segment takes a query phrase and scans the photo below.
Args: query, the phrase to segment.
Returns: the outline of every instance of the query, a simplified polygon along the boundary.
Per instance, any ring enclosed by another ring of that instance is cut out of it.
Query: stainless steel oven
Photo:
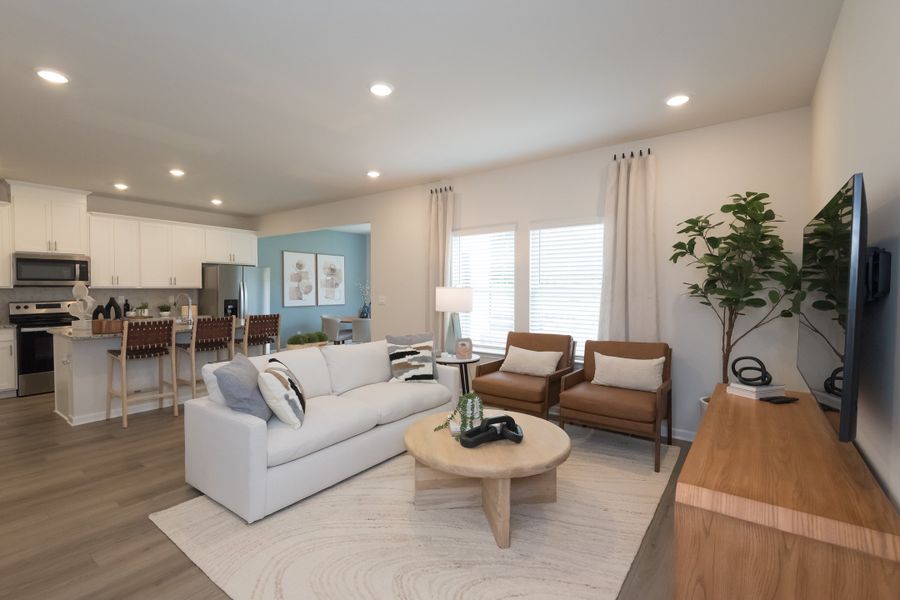
[[[70,325],[74,318],[69,313],[69,308],[75,301],[27,301],[9,303],[10,323],[17,325],[17,339],[18,395],[23,396],[54,391],[53,335],[48,332],[48,328]]]
[[[18,287],[33,286],[72,286],[78,282],[90,282],[89,258],[85,255],[29,253],[14,253],[14,286]]]

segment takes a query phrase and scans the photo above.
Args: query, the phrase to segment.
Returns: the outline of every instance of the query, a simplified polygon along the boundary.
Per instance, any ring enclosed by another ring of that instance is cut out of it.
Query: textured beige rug
[[[481,509],[414,510],[413,503],[413,458],[401,455],[250,526],[216,503],[203,496],[150,516],[153,522],[228,595],[236,599],[501,599],[514,598],[595,599],[616,598],[675,465],[680,449],[663,445],[662,472],[652,471],[652,442],[568,426],[573,439],[573,454],[558,470],[558,502],[554,504],[513,506],[510,549],[498,549]]]

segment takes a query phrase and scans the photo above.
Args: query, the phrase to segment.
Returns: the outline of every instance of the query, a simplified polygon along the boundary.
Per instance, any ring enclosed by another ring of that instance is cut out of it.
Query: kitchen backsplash
[[[144,289],[121,289],[117,290],[103,289],[90,289],[90,295],[100,304],[106,304],[112,295],[121,305],[126,298],[131,306],[135,307],[144,302],[149,304],[152,316],[158,316],[157,306],[166,303],[171,304],[175,296],[180,293],[184,293],[190,296],[193,303],[197,304],[198,290]],[[21,287],[23,288],[0,289],[0,323],[7,323],[9,314],[8,306],[10,302],[72,300],[71,288],[65,287]],[[179,305],[186,302],[182,295],[177,301]]]

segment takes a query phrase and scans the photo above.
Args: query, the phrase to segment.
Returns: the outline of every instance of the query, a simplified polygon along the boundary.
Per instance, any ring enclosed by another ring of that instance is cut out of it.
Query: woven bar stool
[[[156,397],[162,410],[165,397],[171,397],[173,401],[174,415],[178,416],[175,346],[174,322],[170,319],[141,321],[124,321],[121,348],[108,351],[110,360],[107,381],[107,398],[106,417],[108,421],[111,417],[112,401],[114,397],[120,398],[122,407],[122,428],[128,428],[128,402]],[[127,381],[127,370],[129,361],[156,358],[158,362],[158,390],[154,392],[145,392],[129,395]],[[164,381],[163,374],[163,363],[166,356],[170,357],[173,378],[171,383]],[[118,390],[113,388],[113,373],[117,361],[120,374],[120,386]],[[167,384],[172,391],[164,391]]]
[[[216,352],[216,359],[218,360],[220,350],[227,350],[229,360],[234,359],[235,345],[235,316],[226,317],[202,317],[194,319],[191,341],[187,343],[176,343],[177,355],[185,354],[190,361],[191,380],[179,378],[177,382],[191,385],[191,397],[196,399],[198,381],[197,374],[197,352]]]
[[[271,314],[267,315],[249,315],[245,318],[243,336],[241,339],[237,339],[236,342],[241,348],[245,356],[249,356],[249,346],[263,346],[263,354],[266,354],[265,349],[265,344],[274,344],[274,351],[277,352],[280,348],[280,314]]]

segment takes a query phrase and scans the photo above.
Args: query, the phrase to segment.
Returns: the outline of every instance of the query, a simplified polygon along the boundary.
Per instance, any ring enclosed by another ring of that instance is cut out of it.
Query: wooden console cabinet
[[[900,599],[900,517],[853,445],[841,443],[810,394],[790,393],[800,399],[793,404],[777,405],[729,395],[720,384],[713,397],[677,482],[675,514],[676,559],[675,576],[676,598],[713,600],[766,599]]]

